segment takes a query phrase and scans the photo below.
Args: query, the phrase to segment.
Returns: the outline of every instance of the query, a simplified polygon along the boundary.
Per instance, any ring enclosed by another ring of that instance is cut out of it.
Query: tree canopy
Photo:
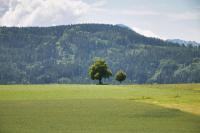
[[[126,74],[123,70],[119,70],[119,72],[118,70],[115,76],[115,79],[120,82],[120,83],[126,79]]]
[[[108,77],[112,76],[112,72],[111,71],[108,67],[105,61],[106,60],[101,59],[97,59],[96,61],[95,59],[94,65],[93,63],[89,69],[89,74],[92,80],[99,80],[99,84],[103,84],[102,79],[105,78],[110,78]]]

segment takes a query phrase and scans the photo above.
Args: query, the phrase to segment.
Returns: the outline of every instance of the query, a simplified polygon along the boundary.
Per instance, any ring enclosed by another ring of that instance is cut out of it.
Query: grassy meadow
[[[200,84],[175,84],[173,85],[0,85],[0,133],[200,133]]]

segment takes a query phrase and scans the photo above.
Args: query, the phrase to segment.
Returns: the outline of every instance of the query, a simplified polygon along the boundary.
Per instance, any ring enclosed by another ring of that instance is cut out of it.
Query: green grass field
[[[0,133],[200,133],[200,84],[181,84],[179,85],[102,85],[104,86],[96,85],[0,85]]]

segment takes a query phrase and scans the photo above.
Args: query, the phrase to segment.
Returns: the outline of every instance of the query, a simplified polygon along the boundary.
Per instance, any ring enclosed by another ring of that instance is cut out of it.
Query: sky
[[[191,40],[195,41],[200,42],[200,0],[0,0],[0,26],[18,26],[22,27],[29,26],[48,26],[63,25],[85,23],[93,23],[116,24],[123,24],[128,26],[137,32],[146,36],[153,37],[157,37],[163,39],[176,39]]]

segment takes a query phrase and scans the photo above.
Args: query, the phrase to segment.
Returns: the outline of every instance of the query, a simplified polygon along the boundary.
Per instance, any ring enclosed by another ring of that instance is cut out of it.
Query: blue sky
[[[187,40],[194,40],[200,42],[200,0],[55,0],[0,0],[0,26],[48,26],[65,24],[88,23],[99,23],[118,24],[122,24],[126,25],[130,27],[136,31],[147,36],[151,36],[166,39],[171,38],[169,39],[177,38]]]
[[[148,36],[155,36],[160,37],[165,39],[170,38],[178,38],[188,40],[195,40],[200,42],[200,0],[122,0],[105,0],[101,2],[100,9],[103,9],[97,13],[91,13],[90,18],[93,22],[112,23],[121,23],[127,25],[131,27],[137,31],[142,33]],[[95,2],[92,0],[84,0],[89,3]]]

